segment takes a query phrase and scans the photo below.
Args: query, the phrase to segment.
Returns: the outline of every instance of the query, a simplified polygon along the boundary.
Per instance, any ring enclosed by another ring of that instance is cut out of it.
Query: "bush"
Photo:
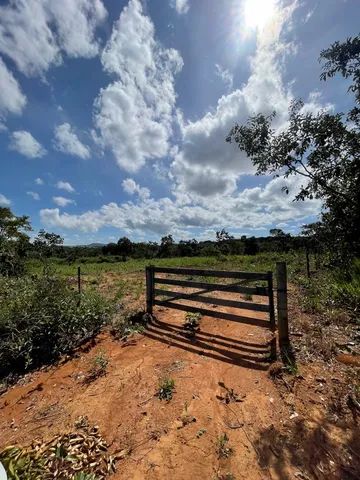
[[[94,291],[85,291],[81,297],[67,285],[65,280],[55,277],[44,276],[38,277],[26,277],[19,278],[8,278],[0,277],[0,377],[17,372],[22,372],[49,362],[57,358],[62,354],[68,352],[85,340],[94,335],[107,320],[112,306]]]
[[[355,315],[357,315],[360,309],[360,259],[356,259],[353,264],[346,276],[343,275],[338,277],[335,281],[333,287],[333,292],[336,302],[342,305]]]

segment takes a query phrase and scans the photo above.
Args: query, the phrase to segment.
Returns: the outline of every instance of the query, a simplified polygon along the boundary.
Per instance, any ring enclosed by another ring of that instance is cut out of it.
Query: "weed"
[[[217,440],[217,450],[218,458],[229,458],[234,452],[233,448],[229,445],[229,438],[225,432],[224,434],[220,435]]]
[[[143,311],[123,310],[120,314],[115,316],[112,322],[111,334],[118,339],[125,339],[133,334],[138,333],[143,333],[147,324],[151,318],[148,314]]]
[[[214,480],[236,480],[236,478],[232,473],[226,472],[228,473],[223,473],[217,472],[216,475],[216,477],[214,477]]]
[[[161,379],[159,383],[159,388],[157,394],[157,395],[160,400],[165,400],[168,402],[172,399],[173,395],[173,392],[175,388],[175,382],[173,379],[169,378],[165,378]]]
[[[187,312],[185,317],[184,328],[188,333],[191,336],[195,336],[196,332],[199,331],[200,320],[202,316],[201,313],[196,312],[196,313]]]
[[[103,352],[99,352],[91,361],[91,365],[85,377],[84,383],[90,383],[100,377],[105,375],[106,374],[109,361],[105,353]]]
[[[196,438],[199,438],[205,434],[207,430],[205,428],[201,428],[196,434]]]
[[[185,426],[191,423],[196,422],[196,418],[188,412],[188,406],[187,402],[185,402],[184,407],[184,409],[180,418],[181,421],[183,426]]]
[[[291,352],[286,349],[283,349],[282,353],[284,360],[285,366],[285,370],[290,374],[295,376],[298,375],[299,371],[297,364],[294,357]]]

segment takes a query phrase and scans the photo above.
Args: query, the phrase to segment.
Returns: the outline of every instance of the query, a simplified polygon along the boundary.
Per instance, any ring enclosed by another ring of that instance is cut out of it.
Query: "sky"
[[[322,207],[318,200],[291,201],[303,179],[294,176],[287,179],[257,176],[251,162],[235,145],[226,143],[225,139],[232,126],[243,123],[253,114],[277,112],[274,128],[286,127],[289,103],[296,98],[303,98],[306,111],[347,111],[352,100],[342,79],[320,82],[321,66],[318,61],[320,51],[335,42],[358,34],[360,0],[61,0],[0,0],[0,206],[9,206],[16,215],[29,215],[35,234],[41,228],[63,235],[66,244],[108,243],[126,235],[134,241],[158,241],[163,235],[172,234],[175,239],[214,239],[216,230],[224,228],[237,237],[243,235],[264,236],[275,226],[295,235],[303,224],[315,221]],[[286,184],[290,195],[281,190]]]

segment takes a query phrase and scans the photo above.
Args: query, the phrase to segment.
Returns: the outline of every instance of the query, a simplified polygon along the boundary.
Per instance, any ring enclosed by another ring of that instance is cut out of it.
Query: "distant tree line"
[[[130,258],[157,258],[228,255],[255,255],[260,252],[274,252],[285,253],[291,250],[297,250],[307,248],[314,252],[321,247],[315,243],[310,235],[291,236],[280,229],[272,229],[269,236],[263,237],[256,237],[243,235],[239,238],[235,238],[223,229],[216,233],[216,240],[199,241],[195,239],[175,241],[171,234],[162,237],[159,243],[151,241],[147,242],[132,242],[128,237],[122,237],[118,241],[102,245],[67,246],[59,245],[53,246],[52,251],[53,256],[66,259],[70,263],[82,258],[95,257],[104,261],[108,258],[117,261],[126,261]],[[36,255],[37,250],[33,249]]]

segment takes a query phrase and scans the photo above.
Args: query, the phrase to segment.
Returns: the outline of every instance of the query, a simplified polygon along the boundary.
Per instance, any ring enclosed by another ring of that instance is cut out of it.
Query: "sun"
[[[276,0],[245,0],[243,10],[244,14],[245,24],[247,29],[261,29],[265,27],[267,23],[271,20],[275,13],[276,9]]]

